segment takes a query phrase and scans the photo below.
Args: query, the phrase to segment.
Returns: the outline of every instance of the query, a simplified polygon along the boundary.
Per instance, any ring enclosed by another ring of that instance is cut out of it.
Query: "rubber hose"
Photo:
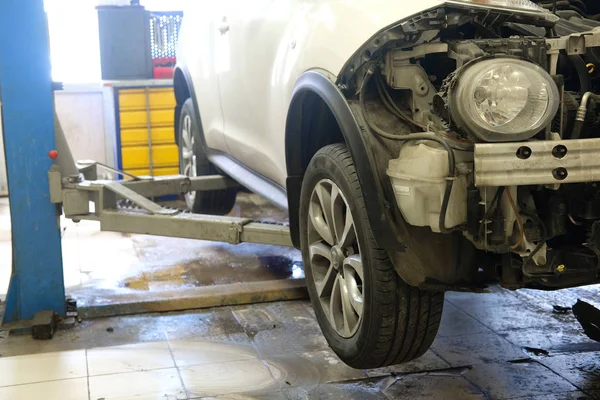
[[[582,129],[585,121],[582,121],[576,120],[573,126],[573,129],[570,138],[571,139],[575,140],[580,138]]]
[[[577,55],[569,55],[568,58],[572,63],[577,72],[579,78],[580,84],[580,93],[584,94],[591,91],[591,78],[587,68],[585,62],[581,56]]]

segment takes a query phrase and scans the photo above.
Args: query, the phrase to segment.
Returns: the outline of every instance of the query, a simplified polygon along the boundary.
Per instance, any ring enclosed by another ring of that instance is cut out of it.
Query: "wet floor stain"
[[[111,256],[112,252],[110,248],[103,248],[96,257],[107,257],[107,268],[96,268],[85,271],[86,283],[69,290],[69,294],[79,299],[82,304],[89,303],[88,299],[94,299],[94,303],[98,303],[101,298],[103,304],[111,304],[113,296],[149,294],[153,300],[162,293],[175,293],[181,289],[191,289],[211,286],[270,281],[304,279],[304,274],[300,252],[293,248],[277,246],[246,243],[238,245],[231,245],[226,243],[141,235],[131,235],[122,239],[130,244],[126,247],[124,256],[119,257],[121,253]],[[253,220],[287,224],[287,213],[273,206],[257,195],[241,193],[235,206],[230,215],[247,217]],[[183,202],[168,202],[168,206],[176,208],[184,208]],[[102,249],[102,242],[97,246]]]
[[[273,255],[255,258],[231,257],[224,257],[208,261],[203,258],[149,271],[143,271],[137,275],[125,278],[122,283],[122,287],[140,291],[155,289],[169,290],[178,287],[198,287],[228,284],[239,282],[254,282],[285,279],[304,279],[304,273],[302,263],[293,257]]]
[[[176,286],[193,287],[227,284],[239,282],[251,282],[281,279],[297,279],[304,278],[300,253],[294,249],[284,247],[254,244],[231,245],[224,243],[137,236],[135,241],[139,259],[147,268],[139,274],[124,279],[123,286],[131,289],[149,290],[154,286],[170,285],[170,290]],[[286,213],[270,205],[266,201],[255,195],[242,194],[238,196],[238,200],[230,215],[272,222],[287,223]],[[172,207],[181,208],[184,204],[174,203]]]
[[[171,285],[181,285],[184,281],[184,269],[176,266],[173,266],[172,268],[150,272],[143,272],[137,276],[125,279],[123,283],[123,286],[130,289],[139,290],[150,290],[150,284],[154,282],[163,283],[168,283]]]

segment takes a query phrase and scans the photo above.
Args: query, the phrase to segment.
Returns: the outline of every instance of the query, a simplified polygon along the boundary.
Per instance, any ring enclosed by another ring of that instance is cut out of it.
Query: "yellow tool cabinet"
[[[134,175],[171,175],[179,173],[179,155],[174,135],[174,116],[175,100],[172,85],[139,85],[113,87],[116,130],[116,145],[117,167]]]

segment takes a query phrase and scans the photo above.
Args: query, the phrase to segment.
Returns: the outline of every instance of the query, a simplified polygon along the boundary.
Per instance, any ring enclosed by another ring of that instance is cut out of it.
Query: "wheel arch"
[[[183,105],[188,98],[192,98],[197,120],[200,121],[200,115],[190,74],[185,66],[176,66],[174,72],[173,83],[173,87],[176,104],[174,112],[174,135],[176,144],[179,145],[179,139],[178,135],[179,127],[179,123],[181,112]]]
[[[299,218],[300,194],[305,170],[314,154],[321,148],[329,144],[345,142],[351,154],[364,195],[364,200],[369,220],[375,239],[380,246],[389,250],[403,250],[402,244],[399,239],[389,211],[378,174],[372,160],[372,151],[363,134],[366,130],[356,119],[345,97],[335,84],[322,73],[317,71],[308,71],[303,74],[296,83],[288,111],[285,132],[285,149],[287,176],[286,184],[290,225],[290,233],[295,247],[300,248],[299,231]]]

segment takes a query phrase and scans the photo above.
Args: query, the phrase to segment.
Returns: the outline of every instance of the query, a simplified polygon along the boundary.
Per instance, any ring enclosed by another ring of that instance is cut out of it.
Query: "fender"
[[[186,99],[191,97],[194,105],[194,111],[196,115],[197,121],[201,121],[200,114],[197,101],[196,94],[193,88],[191,77],[187,67],[177,65],[175,68],[173,82],[174,91],[176,102],[174,121],[174,135],[176,144],[179,145],[178,131],[179,129],[179,119],[182,106]],[[203,134],[201,140],[204,141]]]
[[[306,167],[302,161],[303,150],[302,145],[302,137],[308,124],[303,119],[303,107],[308,95],[316,95],[325,102],[334,116],[341,130],[344,139],[350,151],[362,189],[368,217],[375,239],[379,246],[391,251],[402,251],[405,246],[398,240],[399,236],[390,211],[387,207],[381,182],[372,161],[373,153],[364,136],[368,131],[358,123],[345,97],[335,84],[324,75],[316,71],[307,71],[299,78],[294,88],[286,122],[286,135],[285,140],[286,154],[288,207],[292,240],[295,246],[299,248],[299,204],[302,181]]]

